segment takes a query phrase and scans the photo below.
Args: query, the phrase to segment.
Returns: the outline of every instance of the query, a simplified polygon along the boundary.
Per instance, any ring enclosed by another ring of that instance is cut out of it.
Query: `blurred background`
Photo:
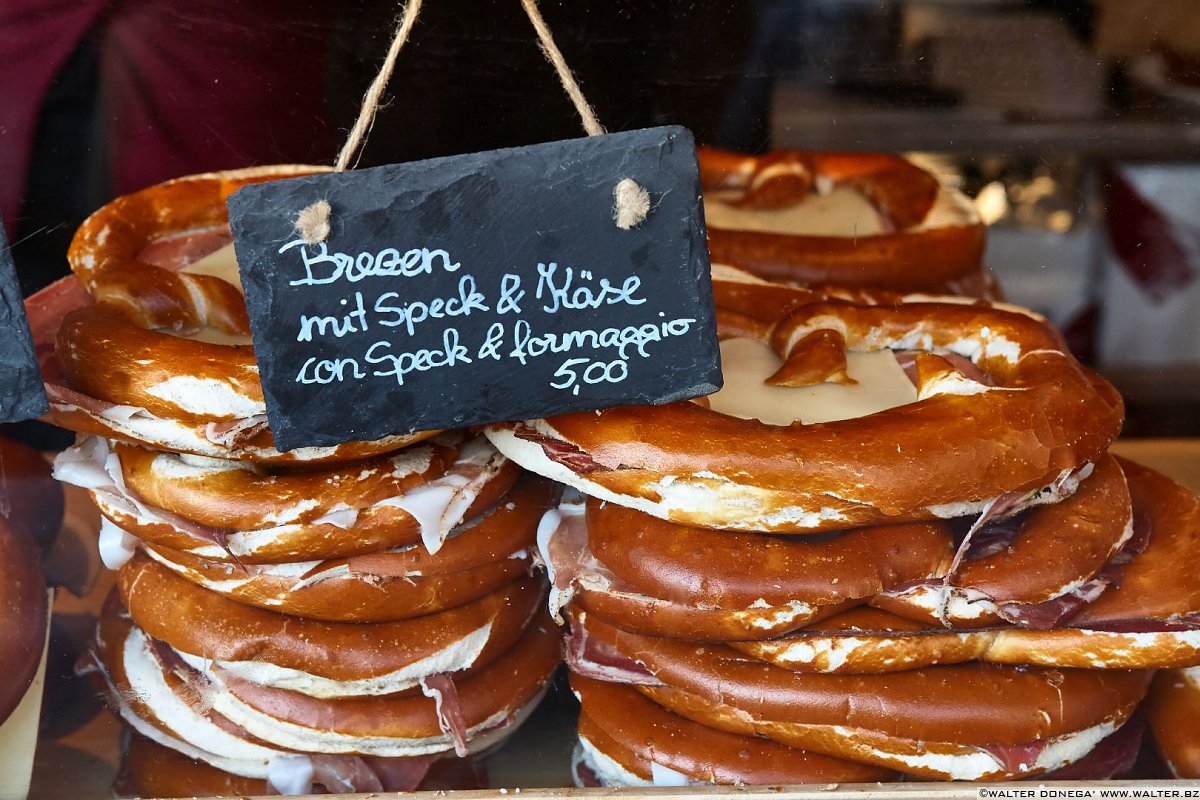
[[[740,0],[722,2],[643,0],[543,0],[542,12],[604,126],[614,130],[678,123],[693,129],[699,142],[754,152],[781,147],[905,152],[969,194],[990,226],[987,259],[1010,299],[1045,313],[1066,331],[1076,353],[1110,377],[1128,397],[1130,435],[1200,435],[1200,62],[1200,11],[1195,0]],[[333,161],[390,40],[399,3],[368,0],[327,3],[299,0],[0,0],[0,208],[26,294],[66,273],[65,248],[80,220],[108,199],[178,175],[261,163]],[[518,0],[427,0],[362,156],[361,167],[580,136],[579,120],[541,54]]]

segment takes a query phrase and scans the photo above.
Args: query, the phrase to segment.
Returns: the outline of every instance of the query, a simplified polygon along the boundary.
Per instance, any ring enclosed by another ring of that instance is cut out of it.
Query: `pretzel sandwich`
[[[934,176],[901,157],[891,155],[808,152],[782,149],[756,158],[710,148],[698,149],[711,259],[773,280],[792,281],[814,286],[845,286],[992,297],[997,293],[989,274],[982,267],[986,230],[969,199],[949,187],[942,187]]]
[[[994,780],[1049,772],[1079,760],[1125,723],[1146,691],[1153,671],[1020,669],[984,664],[944,666],[879,675],[811,675],[789,671],[751,659],[723,645],[705,645],[635,634],[610,626],[586,612],[575,612],[568,655],[573,670],[588,677],[632,683],[650,699],[672,711],[709,727],[744,735],[762,735],[786,745],[937,779]]]
[[[253,168],[192,176],[163,183],[112,201],[88,218],[77,232],[67,255],[76,277],[51,286],[30,301],[30,315],[51,403],[47,421],[76,431],[202,456],[277,462],[317,462],[347,460],[385,452],[435,435],[427,431],[323,447],[304,447],[281,453],[273,446],[241,288],[237,274],[192,272],[193,265],[230,243],[225,199],[246,184],[310,174],[327,168],[291,166]]]
[[[526,468],[571,485],[589,495],[676,522],[705,527],[783,533],[811,533],[871,525],[941,519],[977,513],[1001,501],[1014,513],[1101,458],[1124,421],[1122,400],[1110,385],[1081,366],[1067,351],[1059,336],[1033,317],[989,306],[916,302],[881,306],[826,301],[795,306],[761,335],[784,364],[768,382],[797,386],[789,375],[807,366],[813,334],[828,330],[845,342],[845,352],[904,353],[915,362],[916,401],[849,419],[813,423],[771,423],[735,416],[695,403],[615,408],[488,427],[488,436],[500,451]]]

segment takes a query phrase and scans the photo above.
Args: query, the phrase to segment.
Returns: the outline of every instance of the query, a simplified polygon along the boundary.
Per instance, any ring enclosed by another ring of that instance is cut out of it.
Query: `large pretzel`
[[[620,630],[582,612],[572,615],[572,637],[579,640],[570,646],[572,669],[608,681],[612,663],[624,663],[629,671],[641,671],[638,689],[672,711],[706,725],[735,733],[762,735],[787,745],[933,778],[985,780],[1044,773],[1076,760],[1127,721],[1145,692],[1153,672],[1015,668],[983,664],[951,665],[880,675],[812,675],[794,672],[750,659],[729,648],[645,636]]]
[[[546,516],[539,539],[544,561],[550,565],[558,605],[573,597],[578,606],[634,632],[700,641],[758,640],[812,625],[865,601],[932,625],[979,627],[1008,619],[1027,626],[1048,627],[1081,608],[1108,584],[1099,574],[1132,535],[1131,505],[1124,478],[1115,460],[1108,456],[1071,497],[1035,508],[1018,520],[1013,533],[986,538],[991,529],[983,527],[981,548],[968,548],[968,558],[955,569],[951,534],[947,523],[917,523],[857,529],[815,542],[685,526],[592,498],[584,514],[578,504],[568,503]]]
[[[352,622],[379,622],[416,617],[450,609],[496,591],[531,570],[534,535],[539,519],[556,494],[555,487],[539,479],[526,479],[487,515],[475,520],[432,557],[419,546],[354,557],[271,565],[240,565],[215,561],[153,545],[145,545],[146,552],[159,563],[200,586],[234,600],[277,612],[312,619]]]
[[[571,675],[571,687],[581,704],[578,727],[581,750],[581,764],[591,771],[600,786],[655,786],[665,779],[674,783],[760,785],[819,783],[861,783],[888,780],[895,776],[891,771],[794,749],[767,739],[728,733],[701,725],[667,711],[632,688]]]
[[[318,752],[363,752],[388,757],[429,754],[449,750],[456,744],[450,733],[445,732],[434,698],[418,691],[410,694],[320,699],[226,676],[214,700],[214,709],[257,736],[297,749],[307,744]],[[458,752],[465,755],[483,749],[525,718],[545,691],[548,681],[561,662],[557,628],[544,614],[533,622],[518,641],[483,670],[455,682],[459,709],[462,745]]]
[[[88,489],[106,521],[100,531],[101,552],[109,566],[118,567],[139,538],[155,546],[229,564],[289,563],[364,555],[421,542],[428,551],[436,552],[453,528],[487,510],[513,485],[520,471],[479,437],[469,438],[449,434],[433,443],[423,443],[389,456],[301,471],[228,460],[191,458],[88,437],[55,459],[58,479]]]
[[[655,635],[699,641],[755,640],[787,633],[867,601],[886,589],[918,582],[938,573],[950,560],[953,549],[949,526],[943,523],[910,524],[861,529],[818,542],[682,526],[614,505],[589,500],[585,508],[570,502],[545,515],[539,533],[539,546],[553,583],[551,612],[570,602],[623,628]]]
[[[803,533],[977,513],[1003,496],[1033,496],[1066,474],[1098,460],[1118,433],[1124,415],[1121,398],[1109,384],[1085,369],[1067,352],[1059,336],[1030,316],[989,306],[924,302],[880,306],[826,301],[797,305],[762,333],[785,364],[770,381],[792,386],[822,380],[809,369],[814,361],[827,366],[829,351],[852,350],[914,353],[918,401],[855,419],[815,424],[774,425],[725,415],[696,403],[614,408],[488,428],[488,435],[501,451],[527,468],[569,484],[591,495],[667,519],[700,526],[789,533]],[[825,367],[826,379],[839,380],[838,370]],[[770,294],[770,286],[742,287]],[[745,336],[754,332],[745,326],[735,333]]]
[[[969,201],[953,190],[941,187],[934,176],[897,155],[830,153],[784,150],[757,157],[700,147],[699,158],[707,208],[721,204],[767,212],[801,203],[806,197],[843,187],[859,192],[874,209],[882,232],[855,236],[782,233],[720,227],[710,222],[707,229],[711,259],[776,280],[796,281],[809,285],[836,285],[994,297],[995,289],[982,264],[986,230]]]
[[[1141,552],[1132,553],[1113,575],[1116,583],[1064,624],[1045,631],[996,626],[978,630],[945,630],[940,624],[916,622],[873,609],[857,608],[787,637],[767,641],[732,643],[734,648],[787,669],[826,672],[884,672],[974,660],[1002,663],[1094,669],[1128,669],[1189,667],[1200,664],[1200,578],[1193,566],[1200,541],[1200,497],[1155,471],[1123,459],[1120,463],[1128,478],[1136,519],[1134,540],[1143,540]]]
[[[526,716],[560,659],[552,625],[547,619],[531,624],[512,647],[507,648],[492,662],[493,674],[475,673],[459,681],[456,699],[435,699],[431,694],[448,690],[445,683],[427,682],[433,689],[428,697],[419,690],[396,694],[322,698],[260,685],[220,670],[205,673],[133,624],[121,611],[120,602],[108,602],[102,614],[93,657],[106,681],[114,707],[138,732],[223,769],[245,765],[247,755],[259,757],[260,778],[267,761],[280,752],[396,757],[422,757],[454,749],[464,755],[488,748],[507,735]],[[453,736],[442,718],[451,703],[457,711]],[[296,742],[298,728],[306,728],[310,735]],[[206,739],[190,739],[189,734],[207,733]],[[254,702],[267,708],[253,709]]]
[[[252,347],[248,343],[249,328],[241,288],[216,276],[181,272],[189,263],[229,242],[225,201],[232,192],[247,184],[307,174],[324,168],[291,166],[253,168],[179,178],[114,200],[87,219],[77,232],[67,255],[83,294],[66,283],[50,287],[30,302],[30,315],[52,400],[47,420],[78,431],[146,444],[157,448],[210,456],[267,461],[317,461],[344,460],[387,451],[433,435],[422,431],[370,442],[280,452],[274,449]],[[204,341],[191,335],[208,328],[247,342],[226,344]],[[47,343],[57,342],[51,354]]]
[[[479,669],[510,646],[534,616],[542,591],[532,578],[511,582],[498,591],[459,607],[413,619],[374,623],[339,623],[293,617],[237,603],[185,580],[141,553],[118,572],[119,598],[136,624],[150,636],[195,659],[207,661],[234,674],[248,676],[265,669],[280,676],[276,683],[320,696],[350,696],[405,691],[433,672]],[[465,637],[472,644],[457,649]]]
[[[1011,524],[1011,535],[1002,529],[988,539],[964,542],[964,559],[951,565],[944,575],[908,587],[882,592],[871,603],[912,619],[950,627],[975,628],[1007,621],[1027,627],[1050,628],[1079,611],[1103,592],[1110,581],[1101,573],[1133,536],[1133,513],[1128,486],[1116,458],[1106,454],[1070,496],[1035,508]]]

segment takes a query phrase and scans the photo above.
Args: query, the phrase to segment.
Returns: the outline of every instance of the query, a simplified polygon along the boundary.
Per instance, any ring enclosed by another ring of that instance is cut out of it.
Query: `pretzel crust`
[[[154,638],[164,641],[180,652],[215,661],[258,661],[339,681],[359,680],[393,672],[460,640],[464,635],[492,622],[491,636],[500,641],[525,627],[541,600],[541,588],[531,579],[521,579],[466,605],[410,620],[375,623],[338,623],[292,617],[234,602],[183,579],[140,553],[118,572],[118,590],[133,622]]]
[[[467,473],[478,466],[456,460],[463,447],[424,443],[390,456],[303,472],[244,468],[236,462],[217,463],[194,469],[176,456],[118,444],[113,446],[126,487],[140,500],[169,513],[155,519],[145,518],[109,501],[103,492],[91,492],[102,514],[120,528],[157,547],[225,564],[268,564],[354,557],[412,544],[422,539],[422,523],[410,511],[390,504],[454,473]],[[450,520],[457,525],[485,512],[511,489],[521,473],[519,467],[492,452],[497,463],[484,469],[471,485],[473,494],[458,519]],[[207,539],[171,523],[173,517],[193,521],[212,531]],[[339,512],[354,512],[355,518],[349,527],[328,520]],[[227,543],[224,548],[215,545],[213,537],[219,534]]]
[[[296,726],[351,736],[414,739],[439,739],[444,736],[433,701],[419,693],[330,699],[320,699],[242,680],[226,678],[224,687],[241,703],[265,716]],[[466,729],[476,729],[493,719],[511,720],[531,701],[538,697],[548,680],[561,662],[557,628],[543,611],[536,616],[518,640],[484,669],[455,681]]]
[[[793,672],[750,660],[730,648],[638,635],[614,628],[586,613],[572,615],[572,636],[583,635],[589,646],[636,665],[648,675],[637,688],[656,703],[697,722],[741,735],[764,735],[783,744],[935,778],[965,777],[951,762],[940,765],[931,756],[969,757],[999,748],[1017,748],[1088,732],[1095,738],[1120,726],[1132,713],[1147,689],[1153,671],[1039,669],[977,664],[943,666],[878,675],[812,675]],[[1031,761],[1011,770],[996,760],[968,767],[974,779],[993,779],[1050,770],[1083,756],[1079,753],[1067,761],[1039,766]]]
[[[418,690],[364,697],[319,698],[253,683],[221,672],[202,675],[188,665],[169,665],[154,655],[174,693],[193,702],[208,700],[212,706],[193,709],[230,733],[254,744],[284,751],[296,749],[274,741],[294,735],[288,727],[305,727],[334,740],[315,750],[320,753],[392,757],[397,749],[415,756],[439,754],[455,746],[443,728],[435,700]],[[503,735],[529,712],[528,704],[537,698],[560,662],[556,630],[542,611],[521,626],[516,641],[492,658],[489,671],[475,671],[456,681],[463,727],[476,749]],[[124,650],[132,634],[143,634],[123,611],[115,593],[106,603],[100,619],[94,654],[122,711],[174,739],[181,737],[140,697],[127,672]],[[246,724],[263,730],[258,734],[228,717],[220,706],[250,709]],[[193,681],[199,681],[206,696],[199,698]]]
[[[88,217],[77,231],[67,252],[68,261],[79,281],[96,302],[114,306],[144,329],[212,326],[229,333],[250,333],[243,298],[237,288],[215,276],[182,274],[147,262],[142,255],[152,246],[189,233],[205,235],[228,224],[227,198],[245,185],[329,171],[330,167],[303,165],[280,165],[255,167],[181,177],[115,199]]]
[[[591,499],[586,506],[587,552],[599,563],[589,576],[586,563],[576,581],[574,598],[579,607],[623,628],[652,635],[700,641],[736,641],[778,635],[808,625],[870,599],[889,588],[928,578],[949,562],[953,546],[948,526],[940,523],[920,523],[853,530],[821,542],[781,539],[750,533],[715,531],[670,523],[633,510]],[[552,539],[548,550],[557,576],[571,573],[568,550],[555,546]],[[570,536],[578,533],[560,529],[555,536]]]
[[[800,202],[811,192],[841,186],[857,191],[877,210],[884,229],[882,233],[861,236],[803,235],[707,227],[711,260],[737,267],[772,280],[791,281],[813,286],[869,287],[904,292],[919,291],[995,298],[998,292],[982,263],[987,228],[974,214],[962,213],[959,223],[930,228],[923,224],[935,202],[941,187],[934,176],[901,157],[881,154],[828,153],[782,150],[756,157],[701,146],[698,150],[703,191],[714,195],[710,202],[726,201],[743,208],[773,209]]]
[[[268,794],[268,782],[263,779],[242,777],[190,758],[172,749],[134,733],[122,758],[121,769],[114,791],[119,793],[124,787],[139,796],[167,798],[177,797],[258,796]]]

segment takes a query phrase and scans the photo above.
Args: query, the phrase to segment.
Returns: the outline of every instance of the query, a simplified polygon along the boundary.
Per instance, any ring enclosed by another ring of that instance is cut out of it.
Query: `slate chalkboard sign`
[[[29,328],[23,300],[2,219],[0,219],[0,423],[17,422],[41,416],[48,410],[48,402]]]
[[[455,427],[630,404],[661,403],[710,394],[721,382],[697,162],[691,134],[681,127],[665,127],[247,186],[230,197],[228,205],[269,417],[277,447],[322,446],[418,430]],[[628,177],[648,192],[651,208],[641,225],[625,231],[614,222],[614,187]],[[299,211],[321,200],[329,202],[331,233],[323,243],[306,245],[293,229]]]

